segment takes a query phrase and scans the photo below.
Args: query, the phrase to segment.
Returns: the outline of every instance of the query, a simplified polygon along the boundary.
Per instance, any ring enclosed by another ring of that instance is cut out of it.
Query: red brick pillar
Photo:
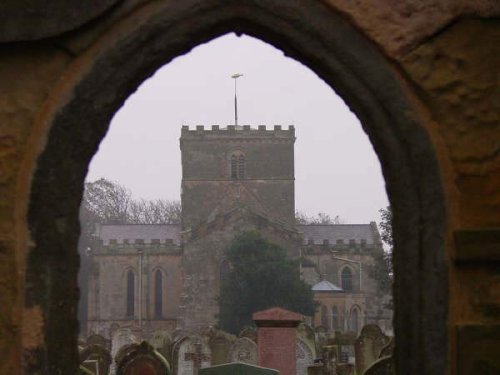
[[[252,317],[258,328],[258,362],[259,366],[278,370],[281,375],[296,375],[296,327],[301,321],[302,315],[277,307],[254,313]]]

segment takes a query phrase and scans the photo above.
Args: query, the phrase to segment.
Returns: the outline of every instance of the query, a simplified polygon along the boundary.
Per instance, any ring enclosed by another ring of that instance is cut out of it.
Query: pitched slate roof
[[[303,233],[304,243],[308,244],[310,239],[315,244],[323,244],[324,240],[328,240],[330,244],[336,244],[337,240],[343,240],[344,244],[349,244],[349,240],[355,240],[355,243],[360,244],[362,240],[366,240],[366,244],[373,244],[377,241],[378,243],[378,233],[374,233],[374,227],[370,224],[313,224],[309,225],[298,225],[297,229]]]
[[[336,292],[343,291],[343,289],[326,280],[323,280],[316,284],[312,287],[312,290],[316,292]]]
[[[162,243],[166,242],[166,240],[172,240],[174,244],[180,245],[180,232],[181,228],[180,224],[135,224],[113,225],[104,224],[97,227],[96,235],[102,240],[104,245],[108,245],[110,240],[115,240],[119,243],[123,243],[123,240],[128,240],[132,243],[136,240],[142,240],[146,243],[150,243],[153,239],[158,240]]]

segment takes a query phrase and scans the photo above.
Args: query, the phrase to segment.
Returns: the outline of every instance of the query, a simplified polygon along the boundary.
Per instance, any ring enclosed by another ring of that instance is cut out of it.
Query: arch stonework
[[[75,350],[52,341],[51,337],[70,321],[76,336],[76,320],[69,305],[61,308],[55,301],[75,294],[73,275],[76,274],[77,252],[67,252],[67,248],[76,248],[78,204],[87,167],[107,129],[110,119],[129,94],[159,67],[199,44],[231,31],[255,36],[280,48],[287,54],[306,64],[338,92],[360,119],[381,161],[394,214],[397,250],[395,299],[397,308],[395,322],[396,335],[404,330],[397,347],[398,358],[413,358],[397,364],[402,373],[423,372],[430,374],[444,371],[447,353],[446,303],[437,306],[429,301],[447,300],[446,267],[444,261],[444,200],[440,182],[439,167],[429,138],[414,111],[399,73],[374,46],[344,19],[317,1],[309,1],[305,8],[282,1],[252,1],[243,3],[210,1],[202,2],[186,1],[174,6],[169,3],[151,5],[119,24],[120,32],[111,32],[79,59],[79,73],[72,76],[53,95],[54,101],[40,123],[48,138],[39,158],[32,185],[28,218],[35,245],[28,256],[26,306],[45,305],[45,344],[39,356],[29,353],[35,358],[28,369],[44,368],[51,372],[61,368],[70,369]],[[43,223],[65,220],[65,229],[47,228]],[[66,279],[72,281],[53,286],[46,279]],[[69,264],[64,274],[54,272],[62,262]],[[398,305],[399,293],[404,290],[405,304]],[[54,301],[44,301],[47,294],[54,296]],[[432,361],[425,356],[430,348]],[[421,248],[434,249],[422,253]]]
[[[35,95],[31,107],[40,108],[30,131],[31,137],[23,157],[25,161],[16,177],[16,226],[15,259],[22,275],[26,263],[26,281],[18,284],[25,289],[24,304],[26,332],[36,331],[37,335],[12,336],[10,357],[0,365],[8,373],[21,373],[19,350],[23,346],[25,373],[73,373],[77,362],[75,306],[77,302],[76,275],[77,266],[78,207],[88,163],[105,133],[110,119],[128,95],[160,66],[197,45],[230,31],[252,35],[278,47],[313,70],[340,94],[360,119],[381,161],[394,214],[396,283],[395,290],[396,365],[399,374],[444,374],[448,365],[448,273],[444,247],[450,236],[445,230],[445,202],[453,199],[464,207],[460,214],[462,222],[477,226],[499,224],[494,207],[482,198],[469,202],[462,196],[459,203],[451,188],[444,194],[440,181],[453,179],[448,157],[428,120],[420,117],[429,108],[445,124],[440,106],[444,99],[424,82],[416,85],[425,92],[420,96],[414,85],[419,76],[418,69],[412,71],[411,55],[404,63],[409,70],[399,71],[401,64],[390,62],[381,50],[357,29],[370,30],[355,11],[350,22],[325,2],[306,0],[300,2],[251,0],[246,2],[214,0],[146,3],[106,19],[90,39],[97,38],[88,49],[78,36],[66,44],[72,63],[66,67],[62,61],[49,72],[64,71],[58,84],[54,86],[55,79],[39,79],[45,86],[34,90],[49,92]],[[465,177],[457,182],[460,188],[482,197],[479,177],[469,178],[460,163],[463,158],[459,153],[454,159]],[[463,22],[449,28],[437,42],[426,42],[423,50],[416,49],[416,56],[425,56],[425,47],[443,40],[449,45],[447,36],[464,29]],[[398,60],[397,48],[387,43],[383,46],[392,58]],[[464,140],[457,140],[452,137],[444,140],[452,145],[475,141],[472,136]],[[467,168],[473,172],[487,156],[472,160]],[[31,242],[22,242],[27,238],[24,212],[27,212]],[[11,242],[2,238],[0,250],[10,251]],[[383,36],[369,33],[374,40],[385,42]],[[464,316],[479,318],[478,312],[466,312]],[[439,155],[434,151],[433,144],[439,144]],[[425,104],[417,100],[417,96],[428,100]]]

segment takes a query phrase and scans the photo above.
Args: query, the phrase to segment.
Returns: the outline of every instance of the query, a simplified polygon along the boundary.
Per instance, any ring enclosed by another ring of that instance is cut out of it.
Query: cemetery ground
[[[136,332],[129,328],[118,328],[111,336],[111,341],[96,333],[79,342],[80,364],[80,374],[93,375],[273,375],[354,375],[394,374],[392,355],[394,347],[394,339],[385,335],[377,325],[371,324],[365,325],[358,336],[351,332],[330,334],[322,327],[313,328],[305,323],[302,315],[277,307],[253,313],[254,327],[248,327],[235,335],[213,328],[197,331],[189,331],[177,330],[173,332],[157,331],[146,333]]]

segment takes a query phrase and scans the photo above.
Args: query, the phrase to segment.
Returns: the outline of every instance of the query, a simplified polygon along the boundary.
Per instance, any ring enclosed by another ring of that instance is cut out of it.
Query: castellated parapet
[[[256,128],[253,128],[249,125],[238,126],[236,125],[230,125],[221,128],[219,125],[213,125],[209,128],[205,129],[204,125],[198,125],[193,129],[186,125],[182,126],[181,141],[184,140],[199,140],[203,139],[205,141],[212,139],[222,140],[223,139],[238,141],[242,139],[265,141],[265,140],[284,141],[295,141],[295,127],[289,124],[288,129],[284,129],[281,125],[274,125],[273,128],[267,129],[266,125],[260,125]]]

